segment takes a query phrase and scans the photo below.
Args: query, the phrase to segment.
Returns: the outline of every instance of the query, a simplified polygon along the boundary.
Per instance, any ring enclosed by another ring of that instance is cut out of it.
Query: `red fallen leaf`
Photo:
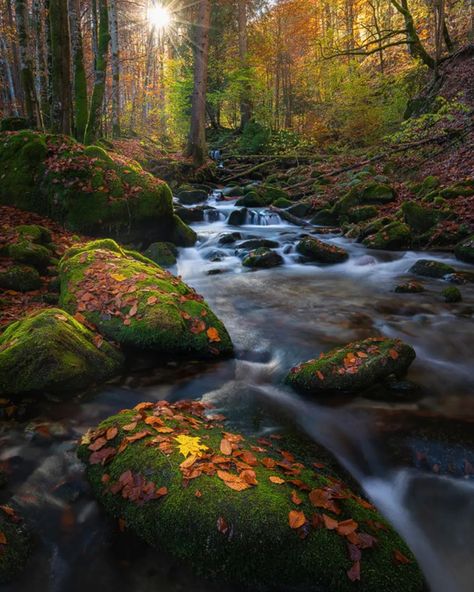
[[[266,457],[261,460],[262,465],[270,469],[274,468],[276,465],[276,464],[275,460],[269,457]]]
[[[413,562],[408,558],[404,555],[404,554],[397,550],[394,550],[394,558],[397,563],[402,564],[410,564]]]
[[[112,427],[108,429],[106,433],[106,440],[111,440],[116,437],[118,433],[118,429],[116,427]]]
[[[0,544],[5,545],[7,544],[7,540],[6,535],[2,532],[0,532]]]
[[[277,476],[270,476],[269,479],[272,483],[277,484],[281,484],[285,483],[285,480]]]
[[[398,352],[394,349],[390,349],[388,353],[389,353],[390,357],[394,360],[396,360],[399,356]]]
[[[284,459],[291,463],[295,462],[296,459],[295,459],[294,455],[289,452],[285,451],[280,451],[281,455],[285,458]]]
[[[101,482],[104,484],[105,484],[109,483],[111,478],[109,474],[105,473],[104,473],[101,478]]]
[[[348,519],[338,523],[337,530],[338,534],[342,536],[346,536],[356,531],[358,527],[358,523],[356,522],[352,519]]]
[[[340,509],[336,504],[331,498],[331,494],[327,491],[322,489],[312,489],[309,494],[309,500],[313,506],[326,509],[336,514],[340,514]]]
[[[156,296],[151,296],[147,299],[147,303],[148,305],[152,305],[154,304],[158,301],[158,297]]]
[[[199,319],[194,318],[192,321],[191,328],[190,326],[190,331],[195,334],[202,333],[206,328],[205,322]]]
[[[225,519],[221,516],[217,519],[217,528],[220,533],[226,535],[229,531],[230,528],[228,524]]]
[[[320,526],[322,526],[323,522],[322,518],[319,514],[315,513],[312,516],[311,523],[314,529],[318,528]]]
[[[316,373],[318,377],[321,381],[324,381],[325,378],[323,373],[321,371],[317,370]]]
[[[304,512],[295,510],[291,510],[293,511],[290,511],[288,516],[289,524],[290,528],[295,529],[297,529],[304,525],[306,521],[306,518]]]
[[[103,465],[116,455],[116,449],[111,447],[106,447],[92,453],[89,458],[89,464],[101,464]]]
[[[100,335],[98,334],[94,336],[93,341],[97,348],[100,349],[104,341],[103,337]]]
[[[139,411],[143,410],[144,409],[152,409],[155,405],[154,403],[150,402],[142,402],[135,405],[134,410]]]
[[[214,327],[211,327],[207,329],[207,333],[206,331],[208,337],[211,342],[219,342],[222,340],[221,339],[218,332]]]
[[[328,530],[333,530],[337,528],[338,526],[338,521],[325,514],[322,515],[325,527]]]
[[[258,461],[254,454],[249,451],[244,451],[242,455],[241,456],[241,460],[245,463],[251,466],[257,466],[258,462]]]
[[[310,491],[311,489],[308,485],[301,480],[299,479],[292,479],[287,482],[295,486],[302,491]]]
[[[138,432],[131,435],[127,437],[128,442],[134,442],[143,438],[152,434],[148,430],[144,430],[139,432]]]
[[[195,497],[197,498],[201,498],[202,496],[202,492],[200,490],[196,490],[195,493]]]
[[[364,549],[371,548],[377,543],[377,539],[371,535],[367,533],[352,533],[352,535],[349,535],[348,538],[354,535],[357,537],[357,542],[355,543],[360,549]],[[352,542],[354,541],[349,541]]]
[[[239,474],[239,476],[244,482],[249,484],[250,485],[256,485],[258,484],[255,471],[254,471],[250,469],[246,469]]]
[[[355,561],[352,566],[347,572],[347,575],[349,579],[353,582],[358,581],[360,581],[360,561]]]
[[[232,453],[232,445],[230,441],[225,438],[223,438],[220,443],[220,451],[225,455],[231,455]]]
[[[348,546],[349,556],[352,561],[360,561],[362,556],[362,553],[360,549],[355,545],[351,543],[348,543],[347,548]]]
[[[104,447],[107,443],[107,442],[106,438],[102,437],[100,437],[91,444],[88,447],[88,449],[94,452],[99,450]]]
[[[312,464],[315,468],[319,469],[323,469],[325,465],[322,463],[317,462],[313,462]]]
[[[164,496],[168,494],[168,488],[163,486],[156,490],[155,493],[156,498],[159,498]]]
[[[291,501],[297,505],[299,505],[303,502],[302,501],[297,494],[295,490],[292,490],[291,495]]]

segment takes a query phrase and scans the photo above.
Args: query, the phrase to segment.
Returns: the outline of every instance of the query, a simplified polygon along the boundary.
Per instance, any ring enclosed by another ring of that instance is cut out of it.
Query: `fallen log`
[[[270,206],[269,209],[273,212],[277,214],[282,218],[291,223],[298,226],[304,227],[313,226],[310,222],[306,221],[293,215],[287,211],[280,208],[274,206]]]

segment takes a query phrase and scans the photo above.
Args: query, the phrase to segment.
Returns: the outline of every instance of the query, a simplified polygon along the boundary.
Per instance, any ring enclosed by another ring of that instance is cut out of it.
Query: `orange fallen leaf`
[[[111,440],[116,437],[118,433],[118,429],[116,427],[112,427],[108,429],[106,433],[106,438],[107,440]]]
[[[338,521],[325,514],[322,515],[324,523],[324,524],[327,530],[333,530],[337,528],[338,526]]]
[[[209,327],[206,332],[208,337],[211,342],[219,342],[222,340],[221,339],[218,332],[216,328],[213,327]]]
[[[232,447],[231,442],[225,438],[223,438],[220,443],[220,451],[225,455],[231,455],[232,453]]]
[[[358,527],[358,523],[356,522],[352,519],[348,519],[338,523],[337,530],[338,534],[342,536],[346,536],[356,531]]]
[[[288,516],[289,524],[290,528],[295,529],[299,528],[305,524],[306,520],[306,518],[304,512],[295,510],[291,510],[293,511],[290,511]]]
[[[408,564],[412,563],[412,561],[404,555],[404,554],[397,550],[394,550],[394,558],[397,563],[404,564]]]
[[[0,532],[0,544],[6,545],[7,544],[7,540],[6,535],[2,532]]]
[[[270,476],[269,479],[272,483],[278,484],[282,484],[285,483],[285,480],[277,476]]]
[[[219,532],[225,535],[229,530],[229,526],[226,520],[225,520],[222,516],[217,519],[217,528]]]
[[[298,496],[295,490],[292,490],[291,495],[291,501],[297,505],[300,505],[302,502],[301,498]]]

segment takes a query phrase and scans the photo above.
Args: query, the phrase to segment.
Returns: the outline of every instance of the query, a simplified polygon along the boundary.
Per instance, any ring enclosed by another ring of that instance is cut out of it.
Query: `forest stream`
[[[142,359],[125,377],[77,400],[41,402],[27,422],[2,434],[1,461],[14,469],[8,487],[25,518],[34,524],[39,541],[24,576],[5,590],[19,592],[49,592],[89,590],[191,592],[234,590],[204,581],[182,568],[176,560],[152,550],[130,533],[120,533],[116,523],[105,517],[91,495],[74,447],[85,430],[120,410],[143,401],[198,399],[211,403],[228,418],[231,426],[246,434],[264,436],[290,423],[333,454],[410,546],[433,592],[471,592],[474,573],[472,558],[474,507],[474,447],[460,435],[454,446],[440,436],[474,414],[472,359],[473,334],[470,316],[474,299],[474,284],[463,285],[464,302],[447,306],[440,297],[442,281],[427,277],[423,294],[396,294],[393,287],[410,276],[408,269],[424,254],[413,251],[370,251],[350,240],[314,227],[309,232],[346,249],[350,256],[346,262],[327,266],[301,263],[294,245],[306,230],[282,221],[277,214],[261,209],[251,209],[245,224],[237,228],[226,224],[234,203],[217,201],[215,192],[208,197],[213,219],[191,225],[198,234],[197,246],[180,250],[177,266],[170,270],[203,295],[228,328],[236,350],[236,359],[214,362],[194,361],[150,369]],[[379,334],[403,339],[415,348],[417,357],[404,381],[374,389],[359,397],[338,396],[318,404],[281,385],[288,368],[335,346]],[[240,265],[239,242],[253,238],[274,240],[285,264],[271,269],[248,271]],[[414,427],[428,418],[432,429],[424,437],[406,436],[402,455],[396,445],[396,420],[400,410]],[[431,252],[430,258],[463,268],[450,254]],[[221,244],[221,236],[236,231],[233,243]]]

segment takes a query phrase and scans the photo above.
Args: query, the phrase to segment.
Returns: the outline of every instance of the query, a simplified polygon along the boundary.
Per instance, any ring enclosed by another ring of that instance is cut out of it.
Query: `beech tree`
[[[49,11],[51,58],[51,69],[50,73],[52,94],[51,101],[51,130],[66,134],[72,134],[72,101],[70,67],[70,47],[67,5],[63,0],[49,0]]]

